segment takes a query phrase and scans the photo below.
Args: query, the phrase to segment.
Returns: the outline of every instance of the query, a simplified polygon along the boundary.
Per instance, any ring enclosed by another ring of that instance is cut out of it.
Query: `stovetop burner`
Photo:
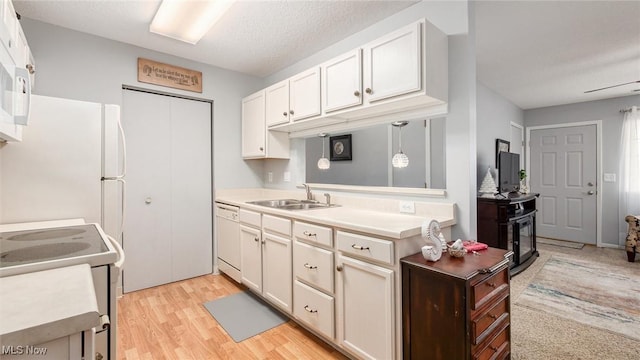
[[[66,258],[97,254],[109,251],[100,233],[94,224],[88,224],[65,227],[7,232],[0,232],[0,268]]]

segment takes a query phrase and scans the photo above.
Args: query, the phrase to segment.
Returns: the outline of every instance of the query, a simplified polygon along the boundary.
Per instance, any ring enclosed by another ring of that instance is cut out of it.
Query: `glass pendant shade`
[[[330,161],[325,157],[324,148],[324,138],[327,137],[327,134],[322,133],[318,135],[318,136],[322,138],[322,157],[318,160],[317,165],[318,169],[322,170],[326,170],[330,168]]]
[[[404,168],[408,166],[409,162],[407,155],[403,153],[402,148],[402,127],[408,124],[405,120],[401,122],[396,122],[392,123],[392,125],[399,128],[399,151],[393,156],[392,161],[392,166],[395,168]]]

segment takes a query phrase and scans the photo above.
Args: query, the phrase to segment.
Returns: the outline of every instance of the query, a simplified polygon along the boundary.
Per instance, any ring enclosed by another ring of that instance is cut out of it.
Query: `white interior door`
[[[211,105],[208,103],[136,91],[124,90],[123,95],[123,125],[127,138],[127,210],[123,240],[124,249],[127,255],[127,262],[123,275],[125,293],[208,273],[212,271],[211,128]]]
[[[537,217],[537,236],[579,242],[589,244],[596,244],[597,202],[597,166],[596,125],[586,125],[532,130],[530,134],[530,186],[532,192],[541,193],[536,203],[539,213]]]

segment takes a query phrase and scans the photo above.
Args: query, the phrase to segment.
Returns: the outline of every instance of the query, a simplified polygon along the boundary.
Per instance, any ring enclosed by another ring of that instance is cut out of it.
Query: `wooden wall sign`
[[[192,70],[138,57],[138,81],[142,82],[184,90],[202,93],[202,72]]]

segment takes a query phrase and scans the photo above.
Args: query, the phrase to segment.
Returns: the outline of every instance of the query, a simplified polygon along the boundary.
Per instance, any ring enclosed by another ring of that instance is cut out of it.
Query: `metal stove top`
[[[0,277],[10,275],[84,263],[89,263],[92,267],[112,263],[116,260],[117,256],[111,244],[107,244],[106,236],[97,224],[84,224],[78,225],[5,231],[0,230]]]

